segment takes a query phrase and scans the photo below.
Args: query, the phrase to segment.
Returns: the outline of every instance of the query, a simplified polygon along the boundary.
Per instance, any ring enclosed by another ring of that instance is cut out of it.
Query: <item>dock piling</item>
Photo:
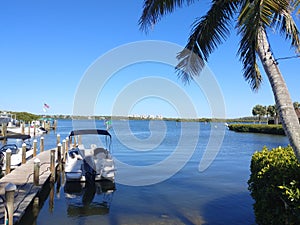
[[[66,144],[65,148],[66,152],[67,153],[69,149],[69,137],[66,137]]]
[[[37,157],[34,161],[34,185],[38,186],[39,185],[39,181],[40,165],[40,161]]]
[[[22,164],[25,164],[26,162],[26,143],[23,143],[22,146]]]
[[[65,158],[66,150],[66,142],[65,138],[62,142],[62,162],[64,162],[66,157]]]
[[[52,149],[50,152],[50,165],[51,177],[51,181],[54,182],[55,180],[55,149]]]
[[[9,148],[6,152],[6,173],[4,174],[9,174],[11,171],[11,156],[12,152]]]
[[[56,144],[57,146],[60,142],[60,134],[57,134],[57,139]]]
[[[1,134],[2,136],[6,136],[7,132],[7,127],[5,123],[3,123],[1,129]]]
[[[62,159],[61,154],[62,150],[61,152],[62,146],[62,144],[60,143],[58,143],[57,148],[57,158],[59,165],[61,161],[61,157]]]
[[[26,210],[31,207],[33,200],[44,187],[44,186],[48,181],[53,188],[54,186],[53,178],[51,178],[52,173],[49,169],[50,159],[50,150],[38,154],[38,159],[40,160],[39,177],[39,181],[37,182],[34,181],[34,176],[38,175],[37,171],[34,175],[34,166],[36,157],[29,159],[26,163],[19,166],[15,168],[11,172],[10,165],[8,165],[9,169],[9,173],[5,174],[1,179],[0,192],[0,197],[5,201],[2,201],[2,205],[0,208],[0,223],[5,225],[12,224],[19,224],[22,218],[22,217],[26,215]],[[10,183],[15,184],[17,188],[14,194],[13,212],[13,216],[8,219],[7,206],[6,208],[7,203],[6,192],[6,185]],[[35,198],[36,208],[32,210],[36,212],[35,217],[37,216],[41,203],[38,203],[38,199]],[[53,157],[55,164],[52,170],[56,172],[56,167],[57,163]],[[53,206],[53,195],[51,199],[50,197],[52,208]],[[12,150],[6,150],[9,152]]]
[[[57,120],[54,120],[53,129],[56,130],[57,128]]]
[[[58,169],[60,172],[62,169],[62,163],[61,150],[62,146],[61,143],[58,143],[57,148],[57,155]]]
[[[34,158],[37,154],[37,141],[38,140],[34,139],[33,144],[33,156]]]
[[[14,196],[16,189],[16,185],[11,183],[10,183],[6,185],[5,190],[5,194],[7,209],[7,213],[5,221],[7,221],[9,222],[5,224],[12,225],[13,225],[14,220],[13,222],[14,206]]]
[[[23,121],[21,124],[21,134],[25,134],[25,123]]]
[[[44,137],[41,137],[40,140],[40,152],[43,152],[44,150]]]
[[[34,136],[36,136],[36,126],[34,124]]]
[[[78,145],[81,145],[82,143],[82,136],[80,135],[78,135]]]

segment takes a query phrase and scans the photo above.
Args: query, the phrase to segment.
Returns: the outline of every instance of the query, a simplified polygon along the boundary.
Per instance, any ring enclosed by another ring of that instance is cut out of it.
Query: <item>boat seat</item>
[[[94,156],[95,156],[99,153],[103,153],[107,154],[107,150],[103,148],[99,147],[100,148],[95,148],[94,151]]]

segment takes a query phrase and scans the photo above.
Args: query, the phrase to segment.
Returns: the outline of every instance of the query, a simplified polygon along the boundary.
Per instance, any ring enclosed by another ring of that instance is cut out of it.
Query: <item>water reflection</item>
[[[77,182],[67,182],[64,187],[65,198],[67,203],[67,213],[68,217],[77,217],[84,216],[101,215],[108,214],[112,202],[113,194],[115,190],[115,183],[108,181],[99,181],[97,182],[87,182],[83,183]]]

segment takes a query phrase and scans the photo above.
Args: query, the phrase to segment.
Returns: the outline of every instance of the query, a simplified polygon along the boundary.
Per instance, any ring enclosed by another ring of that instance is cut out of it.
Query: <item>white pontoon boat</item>
[[[72,147],[68,152],[66,157],[65,168],[66,181],[93,181],[108,180],[114,182],[115,174],[115,168],[113,159],[111,155],[110,149],[111,143],[111,136],[109,132],[105,130],[95,129],[87,129],[85,130],[75,130],[70,133],[69,138],[70,141],[75,143],[75,147]],[[106,145],[105,147],[101,146],[102,147],[97,146],[96,142],[101,142],[101,140],[105,139]],[[100,140],[100,136],[105,137]]]

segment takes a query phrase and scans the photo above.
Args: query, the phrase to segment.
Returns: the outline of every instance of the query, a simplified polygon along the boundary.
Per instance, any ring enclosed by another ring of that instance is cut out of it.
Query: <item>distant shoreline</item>
[[[67,115],[69,116],[48,116],[55,119],[64,119],[85,120],[93,120],[91,119],[100,120],[145,120],[145,121],[149,120],[166,121],[187,122],[216,122],[231,123],[235,122],[254,123],[259,123],[258,118],[254,117],[247,117],[231,119],[213,118],[177,118],[163,117],[159,118],[143,117],[123,116],[73,116]],[[265,122],[268,120],[262,120],[259,122]]]
[[[218,122],[231,123],[235,122],[254,123],[258,123],[258,117],[253,117],[253,116],[237,118],[232,119],[220,118],[172,118],[168,117],[138,116],[83,116],[61,115],[38,115],[26,112],[19,112],[5,111],[8,113],[15,114],[17,118],[16,119],[20,121],[24,121],[29,122],[36,120],[39,118],[65,119],[71,119],[80,120],[78,119],[87,120],[93,119],[98,120],[159,120],[166,121],[187,122]],[[265,117],[264,119],[259,122],[266,122],[267,120]]]

